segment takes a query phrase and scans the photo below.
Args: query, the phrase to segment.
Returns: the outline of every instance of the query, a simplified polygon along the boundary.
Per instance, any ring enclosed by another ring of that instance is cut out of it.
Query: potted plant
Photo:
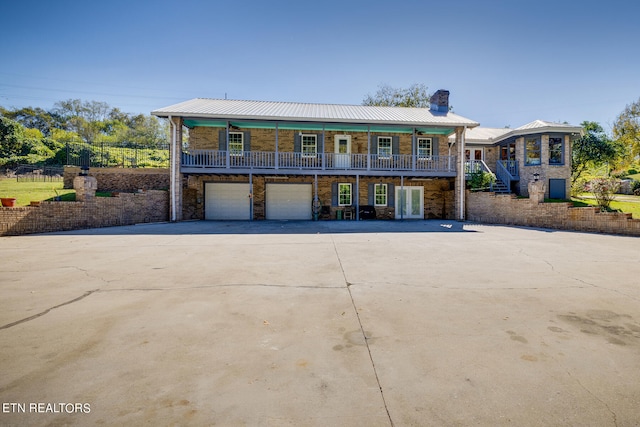
[[[0,201],[3,207],[14,207],[15,205],[16,200],[15,198],[7,197],[5,198],[0,198]]]

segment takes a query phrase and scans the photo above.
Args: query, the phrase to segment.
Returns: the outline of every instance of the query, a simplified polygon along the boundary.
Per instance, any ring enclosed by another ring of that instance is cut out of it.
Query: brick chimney
[[[445,113],[449,111],[449,95],[451,93],[447,90],[440,89],[433,94],[430,99],[430,110],[433,112],[445,112]]]

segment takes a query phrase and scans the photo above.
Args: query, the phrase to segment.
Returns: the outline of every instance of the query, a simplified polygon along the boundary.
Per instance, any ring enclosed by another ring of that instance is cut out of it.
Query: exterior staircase
[[[510,187],[500,180],[500,179],[496,178],[494,182],[491,185],[490,191],[501,194],[508,194],[512,191],[510,191]]]
[[[511,182],[515,181],[519,181],[518,162],[514,160],[498,160],[496,164],[495,182],[491,185],[491,191],[496,193],[507,194],[511,193]]]
[[[511,194],[511,182],[515,181],[519,181],[518,165],[515,160],[498,160],[496,166],[496,173],[491,171],[484,161],[480,160],[468,160],[465,164],[465,173],[466,179],[470,179],[471,174],[480,171],[491,174],[495,181],[490,185],[489,190],[490,191],[501,194]]]

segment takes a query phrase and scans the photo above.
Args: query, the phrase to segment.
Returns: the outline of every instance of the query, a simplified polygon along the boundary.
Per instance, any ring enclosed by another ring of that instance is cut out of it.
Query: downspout
[[[466,158],[465,157],[465,145],[466,125],[465,125],[461,136],[460,143],[460,182],[461,180],[460,189],[460,212],[459,216],[461,221],[465,221],[465,198],[466,194],[465,189],[466,184],[465,167]]]
[[[176,137],[176,127],[172,119],[172,115],[167,118],[169,119],[171,136],[171,181],[170,189],[171,191],[170,195],[171,199],[171,215],[170,219],[172,223],[176,221],[176,144],[177,146]]]

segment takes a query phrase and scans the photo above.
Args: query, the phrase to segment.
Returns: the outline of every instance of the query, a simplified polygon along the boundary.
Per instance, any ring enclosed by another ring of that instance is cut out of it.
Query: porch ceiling
[[[295,122],[251,121],[229,121],[230,126],[246,129],[275,129],[277,124],[278,129],[287,130],[314,131],[320,132],[324,130],[329,131],[352,132],[393,133],[402,133],[409,134],[413,133],[414,129],[418,132],[433,135],[451,135],[456,129],[445,127],[416,127],[385,125],[377,125],[355,124],[333,123]],[[228,122],[220,120],[212,120],[197,118],[185,118],[182,123],[189,128],[198,127],[226,127]]]

